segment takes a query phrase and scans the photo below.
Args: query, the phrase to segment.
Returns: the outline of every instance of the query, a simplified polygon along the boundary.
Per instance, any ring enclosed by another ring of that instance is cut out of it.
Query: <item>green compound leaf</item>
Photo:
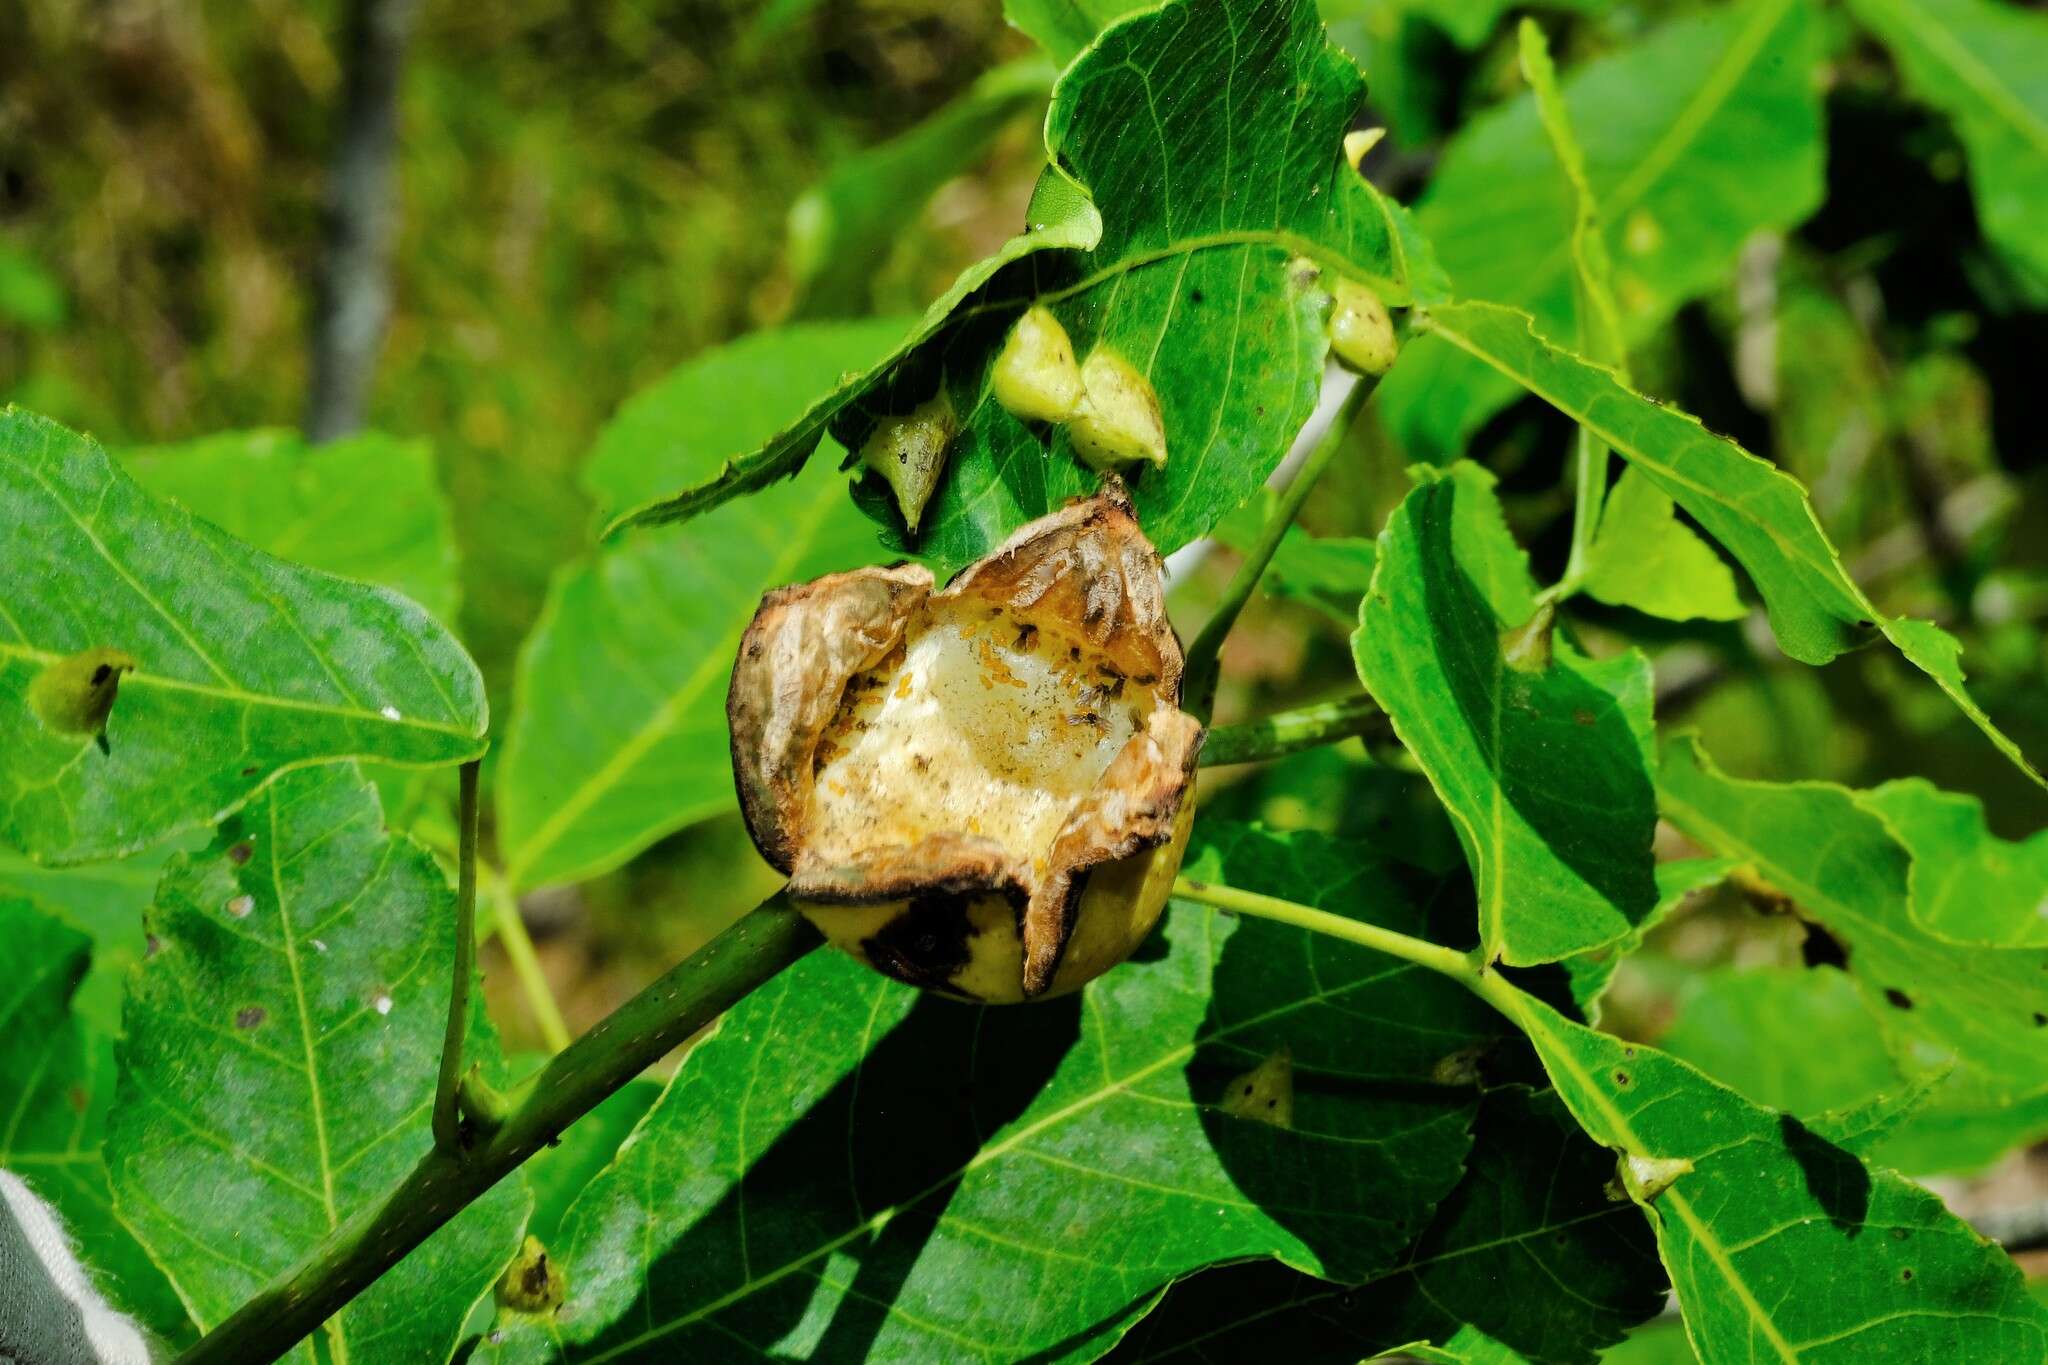
[[[1831,1110],[1846,1109],[1906,1085],[1863,992],[1846,973],[1831,967],[1774,967],[1745,970],[1725,968],[1706,973],[1686,987],[1678,1017],[1659,1041],[1660,1048],[1760,1105],[1789,1112],[1812,1123]]]
[[[1146,0],[1004,0],[1003,11],[1006,20],[1032,38],[1061,66],[1068,64],[1110,24],[1127,14],[1147,7]]]
[[[614,1159],[620,1147],[661,1094],[662,1086],[651,1078],[636,1079],[613,1093],[520,1168],[534,1194],[534,1209],[526,1231],[546,1245],[554,1245],[564,1216],[585,1187]]]
[[[1587,562],[1584,590],[1595,599],[1669,620],[1738,620],[1747,614],[1731,570],[1712,548],[1674,515],[1674,500],[1634,467],[1625,470],[1608,499]]]
[[[1560,169],[1572,192],[1574,210],[1569,241],[1579,350],[1597,362],[1625,370],[1626,356],[1619,308],[1614,296],[1612,259],[1602,230],[1599,203],[1589,178],[1584,151],[1573,128],[1569,109],[1557,80],[1557,72],[1541,27],[1531,18],[1523,18],[1518,31],[1519,63],[1536,105],[1538,116]]]
[[[366,433],[314,446],[289,429],[262,429],[219,434],[180,444],[132,448],[120,452],[120,466],[152,496],[179,505],[239,539],[277,557],[340,576],[390,588],[418,603],[445,626],[455,623],[459,592],[457,555],[450,511],[437,481],[432,452],[427,442]]]
[[[496,789],[499,839],[509,878],[520,887],[579,879],[609,870],[676,829],[735,808],[724,704],[739,637],[767,589],[870,562],[875,556],[875,530],[846,497],[845,480],[822,461],[802,474],[662,537],[629,536],[562,570],[519,659],[517,697]],[[601,435],[584,479],[599,499],[617,506],[655,487],[709,474],[729,455],[770,433],[851,367],[861,366],[903,333],[903,320],[804,324],[753,335],[697,357],[630,401]]]
[[[1853,1143],[1840,1135],[1835,1139],[1894,1169],[1918,1175],[1975,1169],[2048,1132],[2048,1091],[2016,1101],[1988,1095],[1967,1076],[1925,1067],[1907,1048],[1900,1056],[1870,1001],[1847,975],[1831,968],[1712,971],[1686,990],[1680,1015],[1660,1041],[1663,1049],[1764,1106],[1786,1110],[1814,1123],[1841,1123],[1846,1110],[1875,1111],[1867,1130]]]
[[[630,515],[630,521],[672,521],[788,474],[805,460],[826,418],[846,445],[857,448],[880,417],[911,412],[943,386],[959,419],[945,474],[926,512],[916,551],[942,569],[956,568],[990,550],[1018,525],[1097,485],[1097,477],[1073,457],[1065,430],[1023,423],[993,400],[989,377],[1012,322],[1034,301],[1051,309],[1082,357],[1106,345],[1148,378],[1162,408],[1168,461],[1137,476],[1130,489],[1149,535],[1163,552],[1195,539],[1260,488],[1314,407],[1326,358],[1327,279],[1292,266],[1297,258],[1369,284],[1395,306],[1439,288],[1404,217],[1348,167],[1340,144],[1365,90],[1356,65],[1328,43],[1309,0],[1180,0],[1113,26],[1059,80],[1046,123],[1049,167],[1028,216],[1033,229],[969,272],[931,309],[900,351],[817,405],[789,431],[696,488]]]
[[[19,896],[84,933],[92,940],[91,967],[71,998],[71,1009],[93,1031],[110,1039],[120,1033],[123,983],[128,968],[143,960],[146,944],[142,921],[165,862],[180,848],[202,848],[211,834],[190,834],[127,858],[58,869],[44,867],[0,846],[0,897]]]
[[[2048,830],[2018,842],[2002,840],[1989,832],[1981,803],[1973,797],[1944,792],[1922,778],[1896,780],[1860,795],[1860,804],[1877,813],[1913,858],[1909,879],[1912,916],[1924,929],[1957,943],[2011,946],[2048,946]]]
[[[1737,619],[1747,613],[1738,598],[1732,574],[1708,545],[1675,517],[1673,500],[1648,484],[1639,472],[1629,468],[1608,495],[1608,448],[1596,433],[1582,426],[1578,435],[1582,479],[1590,472],[1598,479],[1590,501],[1582,501],[1577,516],[1597,516],[1597,527],[1574,527],[1574,561],[1567,573],[1582,573],[1584,589],[1596,599],[1669,619]],[[1624,381],[1628,372],[1623,323],[1613,288],[1613,268],[1597,199],[1543,33],[1533,19],[1523,19],[1519,31],[1520,61],[1554,154],[1573,193],[1575,208],[1570,239],[1577,350],[1595,363],[1613,368]],[[1582,565],[1578,564],[1581,531],[1595,531]]]
[[[479,753],[487,716],[481,680],[465,652],[420,607],[396,594],[288,564],[245,546],[177,507],[153,502],[91,439],[11,408],[0,415],[0,516],[8,568],[0,608],[0,834],[43,862],[73,862],[118,855],[225,816],[286,768],[362,755],[407,764],[449,764]],[[53,730],[30,703],[39,675],[85,650],[116,648],[137,662],[120,680],[101,750],[93,735]]]
[[[285,775],[224,825],[208,850],[173,860],[149,918],[156,950],[133,980],[106,1151],[121,1217],[169,1274],[197,1324],[210,1329],[350,1218],[381,1201],[431,1145],[430,1113],[448,1004],[455,901],[443,871],[420,846],[384,832],[374,790],[349,766],[333,766]],[[483,1196],[323,1327],[327,1359],[412,1364],[447,1359],[471,1310],[516,1250],[530,1200],[517,1178]],[[469,1033],[478,1056],[495,1066],[495,1041],[480,1008]],[[290,1358],[315,1361],[311,1340]]]
[[[1522,1365],[1526,1358],[1468,1326],[1460,1329],[1450,1340],[1441,1345],[1424,1342],[1408,1343],[1377,1355],[1374,1359],[1414,1360],[1430,1365]]]
[[[2048,239],[2040,228],[2048,213],[2048,85],[2040,77],[2048,67],[2048,31],[2037,12],[1988,0],[1850,0],[1849,11],[1889,46],[1910,90],[1950,116],[1966,151],[1970,180],[1985,235],[2014,263],[2039,301],[2048,298]]]
[[[712,479],[726,460],[762,445],[802,416],[808,406],[840,385],[848,373],[865,371],[913,328],[914,318],[890,317],[852,321],[806,322],[757,331],[699,353],[626,401],[600,433],[582,473],[582,483],[601,507],[611,511],[642,504],[677,486]]]
[[[1807,663],[1823,663],[1868,640],[1875,614],[1845,574],[1812,513],[1804,489],[1791,477],[1706,430],[1695,419],[1635,394],[1610,373],[1540,339],[1522,314],[1492,304],[1461,304],[1430,309],[1430,330],[1586,426],[1683,507],[1742,563],[1764,598],[1778,642],[1788,655]]]
[[[888,264],[901,232],[944,182],[973,168],[1000,136],[1032,114],[1041,114],[1057,73],[1051,62],[1036,57],[1013,61],[985,73],[954,101],[897,137],[841,159],[791,206],[788,218],[788,259],[798,294],[798,313],[814,317],[858,315],[871,308],[871,282]],[[837,385],[841,376],[833,374],[806,399]],[[910,330],[907,319],[890,342]],[[858,360],[864,369],[879,350]]]
[[[1879,622],[1884,634],[1912,664],[1928,675],[1973,724],[2013,763],[2037,783],[2048,787],[2048,781],[2012,740],[2003,734],[1968,692],[1961,660],[1961,643],[1942,628],[1929,621],[1890,617]]]
[[[1555,1093],[1512,1086],[1486,1093],[1465,1175],[1401,1263],[1354,1287],[1317,1280],[1267,1260],[1205,1272],[1174,1285],[1153,1312],[1127,1334],[1108,1359],[1118,1365],[1146,1362],[1272,1359],[1347,1365],[1375,1352],[1419,1341],[1456,1346],[1461,1331],[1474,1328],[1521,1360],[1586,1363],[1663,1305],[1666,1283],[1650,1232],[1634,1208],[1608,1196],[1614,1156],[1582,1135]]]
[[[1872,1006],[1896,1034],[1914,1040],[1925,1054],[1922,1066],[1948,1062],[1988,1094],[2017,1100],[2048,1089],[2048,947],[1964,947],[1924,929],[1909,910],[1909,855],[1877,814],[1861,806],[1855,793],[1827,783],[1776,784],[1729,779],[1713,768],[1690,735],[1666,744],[1660,770],[1660,805],[1668,820],[1715,852],[1738,859],[1841,941],[1848,953],[1848,969]]]
[[[86,1029],[71,1011],[72,993],[87,969],[90,940],[23,901],[0,899],[0,945],[5,945],[8,979],[0,989],[0,1035],[10,1042],[0,1049],[0,1113],[9,1116],[0,1130],[0,1168],[18,1176],[60,1213],[97,1287],[115,1308],[130,1314],[168,1342],[183,1346],[195,1335],[171,1286],[115,1215],[101,1144],[114,1088],[113,1042]]]
[[[1180,1275],[1219,1260],[1274,1255],[1304,1269],[1356,1280],[1392,1264],[1458,1179],[1475,1104],[1472,1091],[1434,1083],[1443,1061],[1500,1039],[1500,1025],[1443,980],[1389,958],[1283,927],[1182,906],[1172,910],[1162,944],[1068,999],[1029,1008],[971,1008],[905,989],[831,954],[817,954],[748,997],[692,1055],[617,1160],[572,1207],[559,1248],[570,1297],[555,1323],[501,1322],[505,1360],[654,1360],[770,1353],[805,1359],[1014,1359],[1062,1350]],[[1220,827],[1198,866],[1414,931],[1424,918],[1391,869],[1360,847]],[[1233,1116],[1220,1106],[1247,1074],[1284,1051],[1292,1057],[1292,1127]]]
[[[1759,229],[1797,225],[1820,203],[1824,192],[1821,110],[1811,7],[1806,0],[1747,0],[1674,18],[1634,45],[1568,74],[1562,100],[1583,149],[1587,182],[1599,207],[1625,342],[1647,338],[1685,302],[1725,282],[1744,242]],[[1510,303],[1533,314],[1543,335],[1565,342],[1578,336],[1571,244],[1579,204],[1546,134],[1533,96],[1525,95],[1473,119],[1447,148],[1416,218],[1461,297]],[[1517,396],[1513,384],[1435,338],[1418,338],[1375,399],[1382,420],[1412,458],[1443,464],[1456,457],[1487,418]]]
[[[2038,783],[2048,783],[1969,696],[1960,664],[1960,645],[1940,627],[1924,621],[1883,617],[1847,576],[1799,481],[1704,428],[1697,419],[1639,395],[1607,371],[1539,338],[1525,315],[1490,303],[1431,306],[1427,315],[1428,330],[1509,377],[1591,431],[1695,519],[1742,564],[1764,599],[1775,638],[1787,655],[1804,662],[1822,664],[1882,633],[1938,685],[2001,751]]]
[[[1563,959],[1561,963],[1568,975],[1572,999],[1588,1022],[1597,1026],[1601,1019],[1601,1001],[1622,961],[1641,946],[1646,935],[1693,894],[1722,882],[1738,864],[1727,858],[1688,858],[1659,862],[1654,870],[1659,898],[1651,910],[1624,938],[1604,947]]]
[[[1651,1222],[1685,1317],[1690,1342],[1703,1365],[1754,1361],[2037,1360],[2048,1354],[2048,1315],[2029,1295],[2014,1263],[1945,1208],[1938,1197],[1886,1170],[1872,1168],[1824,1134],[1792,1117],[1755,1106],[1671,1056],[1594,1032],[1524,994],[1504,993],[1504,1000],[1533,1042],[1559,1093],[1590,1137],[1620,1153],[1619,1178]]]
[[[1378,540],[1378,564],[1352,645],[1360,676],[1428,777],[1455,821],[1478,885],[1480,936],[1489,956],[1520,965],[1552,961],[1618,941],[1643,919],[1658,899],[1651,850],[1657,813],[1651,771],[1651,679],[1647,661],[1637,652],[1599,663],[1579,656],[1562,638],[1536,651],[1550,657],[1511,662],[1511,636],[1537,613],[1533,585],[1483,469],[1462,463],[1443,473],[1426,470]]]

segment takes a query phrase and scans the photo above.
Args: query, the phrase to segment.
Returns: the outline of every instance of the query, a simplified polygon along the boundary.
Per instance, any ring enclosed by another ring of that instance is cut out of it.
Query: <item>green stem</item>
[[[1296,472],[1213,612],[1187,651],[1183,690],[1183,709],[1206,723],[1212,713],[1219,679],[1221,648],[1274,554],[1318,480],[1343,445],[1350,430],[1376,386],[1377,380],[1369,376],[1359,378],[1324,436]]]
[[[1389,929],[1275,897],[1184,877],[1176,878],[1173,895],[1236,913],[1268,919],[1341,939],[1424,966],[1478,991],[1482,968],[1476,957]]]
[[[465,1041],[476,969],[476,925],[477,847],[479,812],[478,789],[480,761],[471,761],[460,766],[459,835],[455,946],[451,998],[434,1106],[432,1127],[437,1147],[451,1152],[458,1147],[460,1134],[459,1091],[462,1078]]]
[[[382,1202],[358,1214],[179,1358],[179,1365],[240,1365],[274,1360],[290,1350],[457,1214],[612,1093],[821,942],[819,935],[777,895],[660,978],[551,1060],[504,1123],[466,1152],[433,1148]]]
[[[1392,722],[1369,696],[1362,695],[1308,706],[1237,725],[1215,727],[1208,732],[1200,756],[1201,766],[1220,766],[1268,760],[1358,735],[1390,735]]]
[[[493,896],[496,926],[509,961],[525,995],[531,1015],[549,1051],[558,1052],[569,1046],[571,1037],[520,914],[516,896],[508,879],[500,878],[495,883]]]
[[[1578,433],[1573,522],[1569,554],[1563,577],[1542,595],[1542,602],[1559,603],[1570,598],[1579,590],[1590,567],[1590,556],[1606,494],[1609,470],[1609,451],[1604,443],[1581,427]]]
[[[1238,914],[1262,918],[1334,937],[1420,965],[1460,983],[1526,1033],[1530,1027],[1527,995],[1486,963],[1481,949],[1465,953],[1375,925],[1267,895],[1181,877],[1176,879],[1173,892],[1176,897],[1209,905]]]

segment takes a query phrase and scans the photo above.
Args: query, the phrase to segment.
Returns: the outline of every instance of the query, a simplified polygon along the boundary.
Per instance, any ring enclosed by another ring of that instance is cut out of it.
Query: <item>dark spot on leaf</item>
[[[2036,1027],[2048,1027],[2048,1015],[2036,1010],[2031,1016]]]
[[[1636,1048],[1632,1046],[1628,1046],[1623,1048],[1623,1054],[1626,1059],[1633,1059],[1636,1054]]]
[[[233,863],[238,865],[247,864],[253,853],[253,846],[250,841],[244,840],[230,847],[227,853],[229,860]]]
[[[1801,947],[1803,964],[1809,968],[1829,966],[1846,970],[1849,958],[1847,947],[1819,924],[1807,923]]]
[[[84,1086],[77,1084],[72,1084],[66,1092],[67,1103],[74,1113],[82,1114],[86,1112],[90,1097]]]
[[[1199,304],[1203,302],[1205,298],[1204,291],[1199,288],[1195,288],[1190,291],[1190,300],[1192,303]]]
[[[250,1006],[242,1009],[235,1015],[235,1025],[242,1030],[252,1029],[262,1024],[267,1017],[267,1011],[261,1006]]]
[[[1631,1084],[1632,1078],[1627,1071],[1618,1069],[1613,1074],[1613,1080],[1616,1085],[1624,1088]]]
[[[1910,1282],[1914,1277],[1914,1271],[1910,1268],[1902,1268],[1900,1275],[1901,1282]]]
[[[256,766],[248,766],[241,769],[241,776],[248,777],[257,775],[261,769]]]
[[[1581,727],[1591,727],[1596,724],[1597,718],[1591,711],[1581,708],[1574,711],[1573,718],[1575,724]]]
[[[1895,1008],[1902,1010],[1910,1010],[1914,1008],[1914,1001],[1905,993],[1895,988],[1886,988],[1884,993],[1887,1002]]]

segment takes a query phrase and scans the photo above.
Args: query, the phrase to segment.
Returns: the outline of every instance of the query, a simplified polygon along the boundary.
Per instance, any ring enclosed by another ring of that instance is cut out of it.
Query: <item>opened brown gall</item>
[[[1126,958],[1157,922],[1186,842],[1201,724],[1179,709],[1183,656],[1163,609],[1163,568],[1118,486],[1028,524],[940,591],[922,566],[861,569],[770,592],[743,637],[728,702],[736,780],[749,829],[765,858],[790,877],[789,894],[834,944],[895,978],[958,996],[1000,1003],[1069,992]]]

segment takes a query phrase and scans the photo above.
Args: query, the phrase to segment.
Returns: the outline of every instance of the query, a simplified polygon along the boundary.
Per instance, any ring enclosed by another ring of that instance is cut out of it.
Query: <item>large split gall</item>
[[[1179,708],[1183,655],[1163,608],[1163,569],[1120,486],[1029,523],[938,592],[928,570],[912,565],[840,573],[768,593],[742,640],[728,701],[736,782],[750,832],[765,858],[790,877],[789,894],[831,942],[892,977],[960,997],[1003,1003],[1069,992],[1127,958],[1156,923],[1181,858],[1192,813],[1192,777],[1203,728]]]

